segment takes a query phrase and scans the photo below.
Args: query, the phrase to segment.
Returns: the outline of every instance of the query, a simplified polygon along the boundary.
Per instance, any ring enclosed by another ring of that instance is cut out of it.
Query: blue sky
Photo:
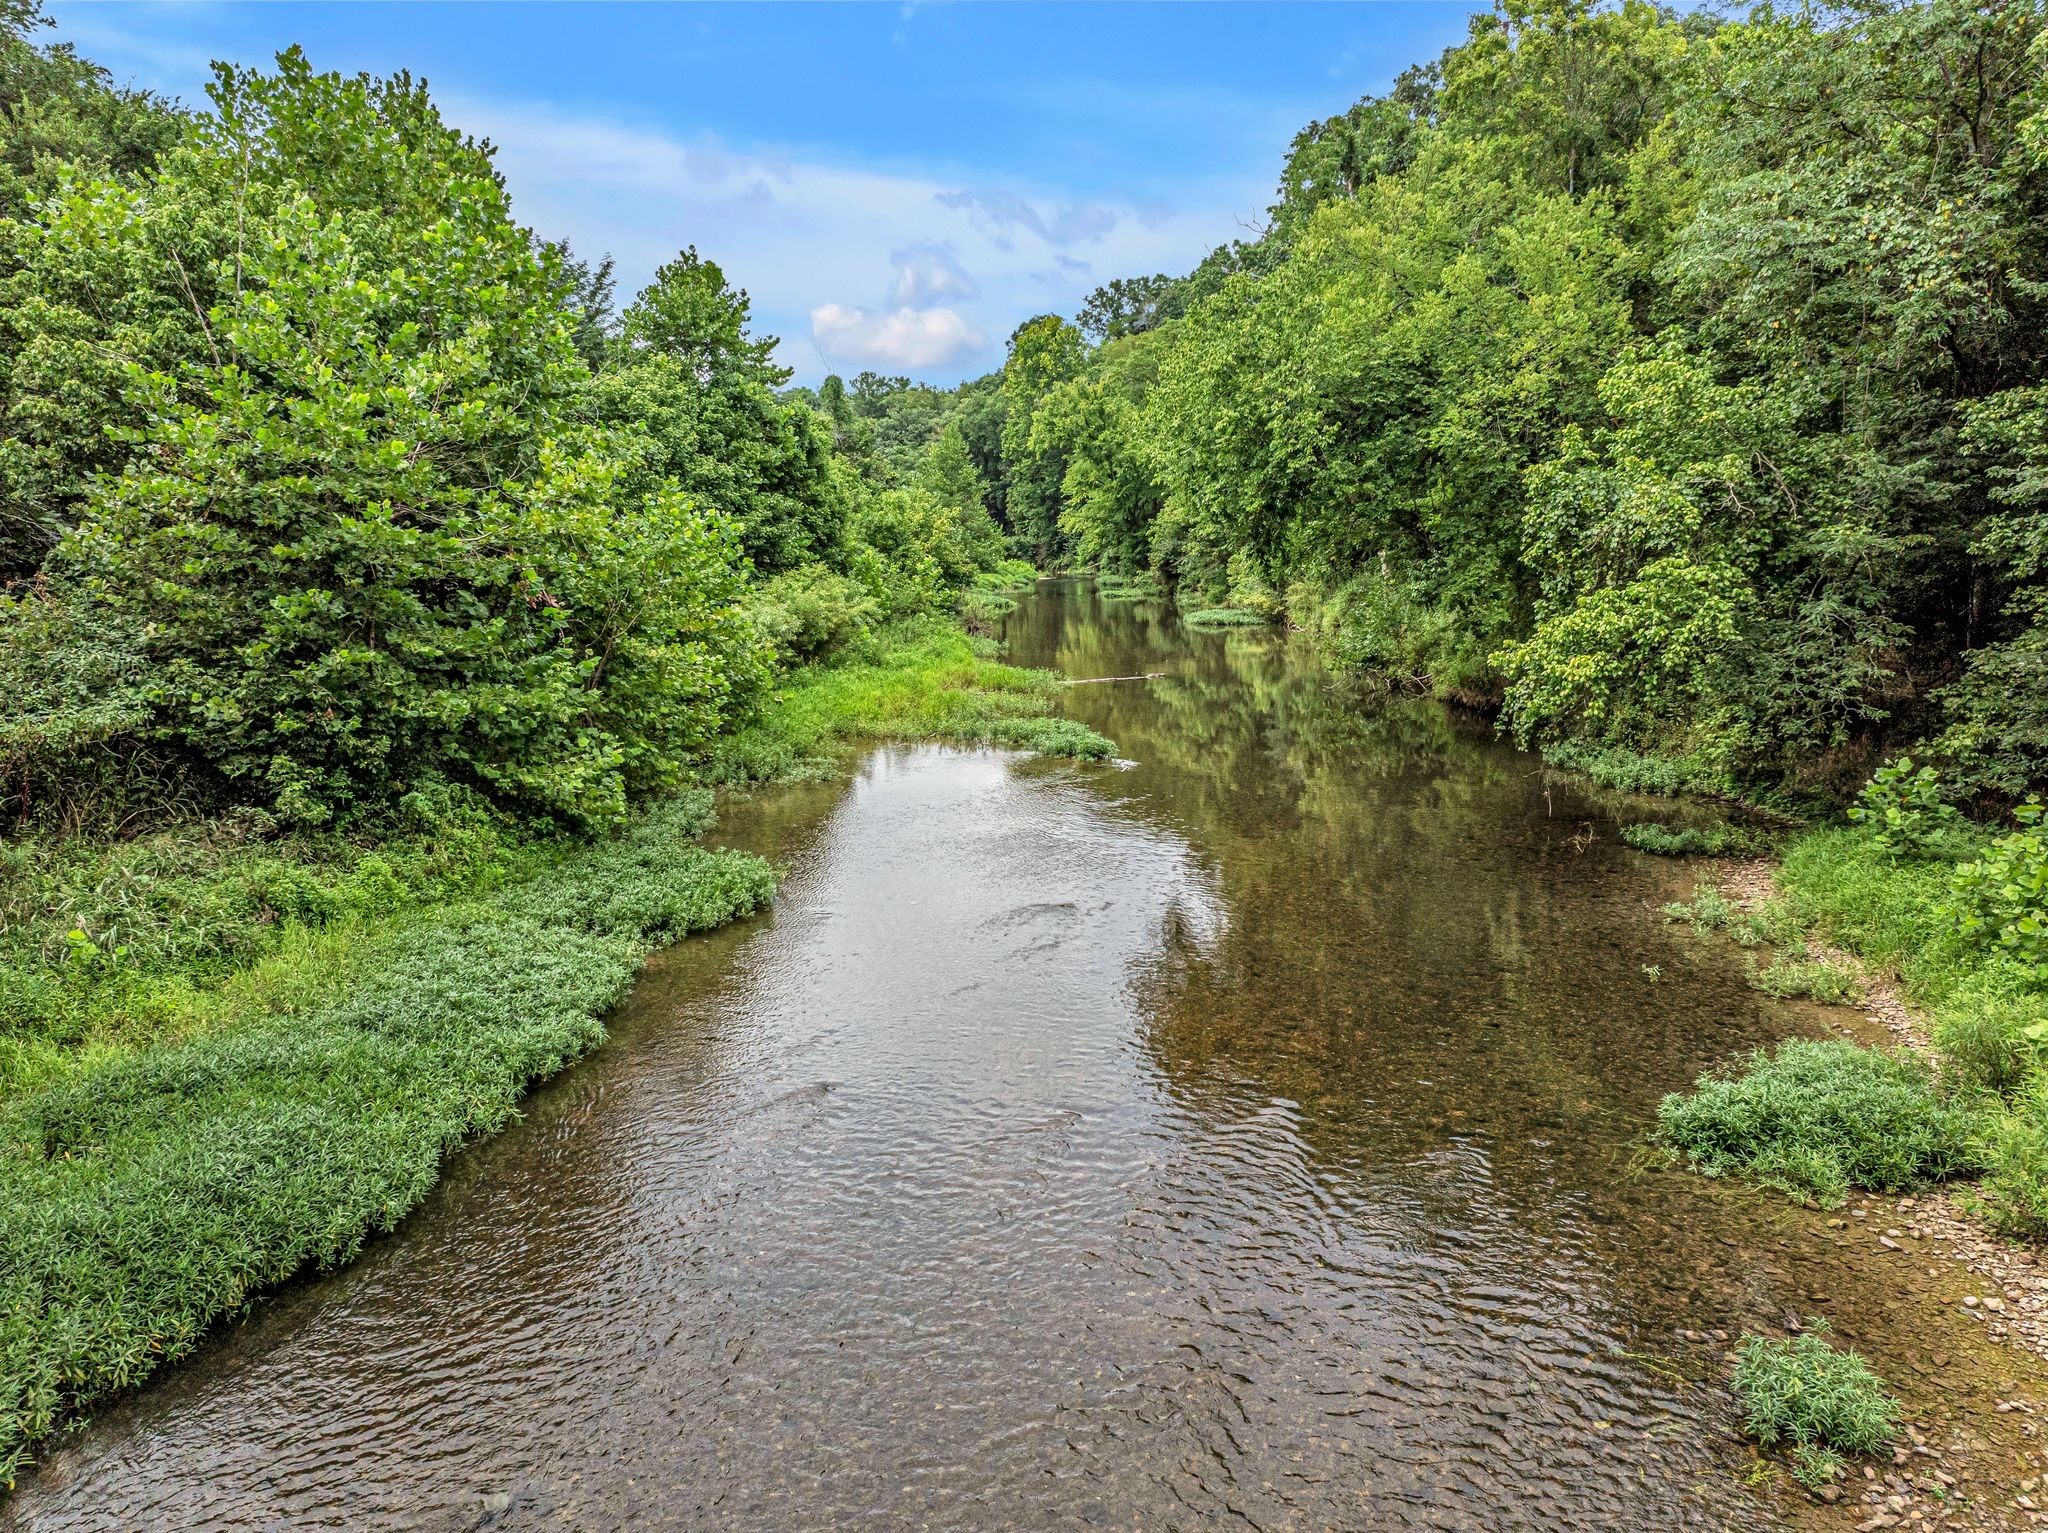
[[[948,383],[998,366],[1009,331],[1036,312],[1074,313],[1090,289],[1113,276],[1183,270],[1263,216],[1289,138],[1309,119],[1332,114],[1463,36],[1469,4],[843,4],[839,5],[52,3],[58,34],[127,81],[201,103],[211,58],[259,64],[296,41],[319,69],[424,75],[450,121],[495,143],[522,222],[618,262],[622,299],[679,247],[693,243],[751,293],[758,329],[781,337],[780,359],[804,381],[871,368]]]

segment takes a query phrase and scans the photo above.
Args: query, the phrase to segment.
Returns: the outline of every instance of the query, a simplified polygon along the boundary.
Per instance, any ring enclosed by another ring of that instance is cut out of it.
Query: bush
[[[814,563],[778,575],[759,588],[750,607],[757,627],[774,648],[778,662],[786,668],[825,659],[844,651],[866,637],[879,612],[875,599],[861,583]]]
[[[1943,1057],[1944,1079],[1957,1088],[2011,1100],[2033,1076],[2048,1049],[2048,995],[2023,990],[2014,980],[1992,971],[1964,984],[1934,1012],[1933,1041]]]
[[[1951,882],[1951,898],[1942,910],[1968,944],[2002,951],[2042,982],[2048,982],[2048,835],[2043,832],[2043,806],[2033,802],[2014,811],[2022,829],[1995,840],[1981,857],[1956,869]]]
[[[1892,1193],[1973,1171],[1980,1165],[1969,1112],[1941,1100],[1928,1067],[1915,1057],[1841,1043],[1795,1040],[1749,1056],[1739,1073],[1705,1074],[1690,1094],[1668,1094],[1659,1105],[1656,1138],[1706,1176],[1734,1175],[1831,1208],[1840,1203],[1850,1187]]]
[[[1990,1116],[1984,1129],[1982,1146],[1987,1169],[1979,1188],[1979,1200],[1992,1225],[2004,1233],[2035,1242],[2048,1241],[2048,1087],[2039,1086],[2012,1111]]]
[[[1740,1345],[1732,1383],[1744,1410],[1745,1430],[1764,1446],[1793,1445],[1795,1476],[1813,1486],[1835,1477],[1840,1468],[1839,1453],[1873,1454],[1887,1447],[1897,1433],[1900,1406],[1860,1356],[1829,1344],[1825,1320],[1809,1318],[1804,1334],[1785,1339],[1745,1335]]]
[[[1878,768],[1846,817],[1871,831],[1871,845],[1887,856],[1928,856],[1960,827],[1962,816],[1942,799],[1937,774],[1930,766],[1915,770],[1910,756]]]

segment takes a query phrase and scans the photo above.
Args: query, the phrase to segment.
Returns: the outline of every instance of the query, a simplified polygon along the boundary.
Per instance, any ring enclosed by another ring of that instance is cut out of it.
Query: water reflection
[[[791,864],[773,917],[675,949],[643,981],[602,1053],[536,1096],[523,1126],[465,1156],[426,1209],[344,1275],[299,1286],[60,1452],[13,1506],[14,1527],[1302,1528],[1751,1528],[1803,1510],[1743,1488],[1718,1347],[1684,1339],[1818,1305],[1884,1365],[1929,1343],[1978,1357],[1960,1323],[1905,1310],[1809,1216],[1630,1163],[1656,1096],[1736,1046],[1782,1034],[1788,1019],[1646,917],[1670,875],[1615,848],[1611,814],[1437,707],[1358,708],[1276,635],[1185,635],[1159,609],[1101,604],[1071,585],[1041,592],[1010,623],[1017,658],[1087,677],[1166,669],[1164,681],[1073,689],[1070,710],[1118,739],[1129,769],[1068,767],[940,748],[878,752],[846,789],[802,787],[731,806],[722,835]],[[1911,1402],[1933,1423],[1969,1409],[1933,1395]]]

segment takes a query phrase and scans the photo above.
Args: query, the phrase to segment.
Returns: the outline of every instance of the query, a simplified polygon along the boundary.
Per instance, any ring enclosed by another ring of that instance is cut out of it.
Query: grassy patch
[[[1215,629],[1235,627],[1271,627],[1275,619],[1265,614],[1244,608],[1232,607],[1211,607],[1192,610],[1181,614],[1182,623],[1190,627],[1200,629]]]
[[[949,623],[923,619],[887,632],[879,655],[801,671],[779,690],[758,718],[722,743],[705,769],[707,780],[730,783],[783,779],[819,770],[841,743],[861,736],[1009,744],[1048,753],[1103,759],[1113,748],[1102,736],[1048,717],[1058,693],[1058,679],[1049,673],[1005,665],[994,659],[994,645],[968,636]]]
[[[1731,787],[1727,772],[1719,765],[1698,757],[1649,755],[1617,747],[1568,742],[1545,745],[1540,753],[1546,764],[1562,770],[1578,772],[1603,787],[1619,791],[1674,798],[1687,793],[1722,793]]]
[[[1836,1347],[1826,1340],[1826,1322],[1809,1318],[1804,1333],[1787,1339],[1745,1335],[1738,1351],[1732,1384],[1744,1410],[1745,1430],[1764,1446],[1790,1445],[1794,1473],[1804,1483],[1817,1487],[1841,1473],[1841,1454],[1872,1454],[1887,1448],[1898,1431],[1899,1404],[1859,1355]]]
[[[1722,825],[1705,828],[1686,827],[1677,829],[1654,823],[1636,823],[1623,827],[1619,838],[1635,849],[1659,856],[1722,856],[1752,853],[1761,848],[1761,838],[1739,826]]]
[[[705,792],[655,810],[631,834],[564,859],[538,876],[368,939],[350,969],[357,982],[316,995],[305,1009],[273,1013],[158,1047],[91,1058],[0,1107],[0,1258],[0,1477],[11,1475],[36,1440],[75,1412],[187,1350],[212,1322],[304,1266],[348,1260],[370,1233],[392,1227],[431,1187],[443,1157],[467,1137],[501,1127],[526,1088],[601,1039],[600,1015],[622,995],[647,950],[759,908],[772,894],[773,877],[758,859],[691,846],[709,813]]]
[[[1691,1093],[1666,1095],[1659,1107],[1656,1138],[1708,1176],[1734,1175],[1825,1206],[1838,1205],[1851,1187],[1892,1193],[1977,1170],[1982,1160],[1969,1111],[1942,1099],[1929,1066],[1915,1057],[1836,1042],[1791,1041],[1751,1055],[1735,1072],[1702,1076]]]
[[[1107,601],[1147,601],[1164,599],[1168,593],[1165,583],[1156,573],[1146,571],[1128,575],[1107,573],[1098,575],[1095,580],[1096,593]]]

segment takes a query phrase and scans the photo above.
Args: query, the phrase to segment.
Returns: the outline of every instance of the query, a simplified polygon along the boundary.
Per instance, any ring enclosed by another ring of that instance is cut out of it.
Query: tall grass
[[[789,778],[825,770],[839,744],[862,736],[989,743],[1097,760],[1110,756],[1113,743],[1083,726],[1049,718],[1060,686],[1053,674],[1006,665],[995,659],[995,646],[938,620],[920,620],[895,629],[878,657],[813,668],[795,675],[758,719],[722,742],[705,769],[706,780],[731,783]]]

